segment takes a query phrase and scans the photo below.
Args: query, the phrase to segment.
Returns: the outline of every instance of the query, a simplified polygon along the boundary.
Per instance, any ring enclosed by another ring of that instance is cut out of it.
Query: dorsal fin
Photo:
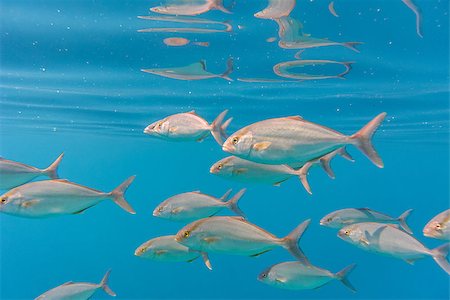
[[[199,62],[202,66],[203,70],[207,71],[206,70],[206,60],[200,60]]]
[[[65,283],[60,286],[64,286],[69,285],[75,283],[73,281],[69,281]]]
[[[196,190],[191,192],[192,193],[200,194],[202,192],[200,190]]]
[[[298,115],[294,116],[290,116],[286,117],[288,119],[295,120],[299,121],[304,119],[300,116]]]
[[[53,181],[67,183],[70,181],[66,179],[53,179]]]
[[[191,110],[191,111],[185,113],[193,115],[200,117],[196,112],[195,110]]]

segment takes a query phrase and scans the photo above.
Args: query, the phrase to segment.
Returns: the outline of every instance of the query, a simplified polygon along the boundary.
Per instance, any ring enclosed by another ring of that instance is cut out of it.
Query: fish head
[[[202,240],[202,236],[205,234],[202,234],[201,225],[204,219],[200,219],[202,220],[195,221],[185,226],[180,230],[178,232],[175,236],[175,240],[179,243],[193,249],[194,250],[202,250],[200,249],[199,249],[200,243]]]
[[[20,192],[13,190],[10,191],[0,196],[0,210],[1,212],[14,214],[15,212],[19,212],[21,209],[26,208],[26,204],[32,202],[28,202],[32,200],[33,199],[28,199],[21,194]]]
[[[339,228],[342,227],[340,217],[334,213],[331,213],[327,215],[320,220],[320,225],[327,227],[335,228]]]
[[[155,208],[153,212],[153,216],[163,218],[170,219],[172,214],[172,208],[170,204],[165,202],[163,202]]]
[[[169,132],[170,126],[169,121],[166,119],[162,119],[151,124],[144,129],[144,133],[155,136],[167,136]]]
[[[244,157],[248,157],[252,148],[253,148],[254,140],[252,132],[247,130],[239,130],[228,138],[224,143],[222,147],[223,151],[231,153],[237,156]]]
[[[140,257],[144,257],[149,258],[147,257],[152,257],[152,247],[153,241],[151,240],[146,242],[141,245],[136,249],[134,255]]]
[[[163,14],[167,12],[167,8],[163,6],[156,6],[158,7],[154,7],[150,8],[150,11],[157,13],[161,13]]]
[[[445,224],[440,222],[437,220],[432,220],[424,227],[423,232],[424,236],[434,238],[439,238],[443,237],[443,232],[445,229]]]
[[[232,176],[234,168],[233,159],[233,157],[227,157],[215,163],[210,169],[210,173],[212,174],[229,177]]]
[[[273,286],[281,285],[283,281],[279,279],[276,273],[273,268],[275,266],[270,266],[272,267],[269,267],[259,274],[257,279],[261,282]]]
[[[365,235],[361,228],[357,226],[359,224],[354,224],[345,227],[339,230],[338,235],[338,237],[345,241],[346,241],[353,244],[359,244],[361,240],[361,239],[365,238]]]

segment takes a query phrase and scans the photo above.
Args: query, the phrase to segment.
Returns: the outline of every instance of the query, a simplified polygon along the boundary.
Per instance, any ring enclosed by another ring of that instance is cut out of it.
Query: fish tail
[[[61,153],[55,161],[47,168],[43,170],[42,171],[42,172],[52,179],[56,179],[59,178],[57,173],[58,167],[64,155],[64,153]]]
[[[345,286],[351,290],[351,291],[356,292],[356,290],[349,280],[348,279],[349,274],[353,271],[356,266],[356,264],[352,264],[346,267],[342,270],[335,274],[336,278],[342,282]]]
[[[110,289],[111,288],[107,285],[108,283],[109,278],[111,271],[111,269],[107,271],[102,280],[100,283],[101,288],[108,294],[111,296],[115,297],[116,295],[116,293]]]
[[[219,10],[225,13],[229,14],[233,13],[231,11],[224,7],[223,0],[213,0],[211,8]]]
[[[313,161],[309,161],[299,169],[296,173],[300,180],[303,186],[309,194],[313,194],[312,193],[308,180],[307,176],[310,168],[314,165],[314,162]]]
[[[414,209],[408,209],[398,217],[398,221],[400,225],[403,230],[410,234],[413,234],[412,230],[411,230],[406,221],[406,220],[409,216],[413,210]]]
[[[225,110],[219,114],[216,118],[211,125],[211,133],[218,144],[221,145],[223,144],[223,138],[226,138],[226,134],[224,130],[223,131],[222,126],[228,122],[228,119],[224,124],[223,121],[225,117],[229,110]]]
[[[219,199],[222,201],[224,201],[228,198],[232,191],[232,189],[230,189]]]
[[[233,60],[230,56],[227,61],[227,68],[225,72],[220,75],[220,77],[229,81],[234,81],[227,75],[230,75],[233,71]]]
[[[208,255],[206,252],[200,252],[201,255],[204,262],[204,263],[209,270],[212,270],[213,269]]]
[[[354,62],[342,62],[341,64],[345,66],[345,71],[337,75],[336,74],[336,78],[341,79],[346,79],[345,76],[346,75],[352,70],[352,64],[356,63]]]
[[[358,53],[360,53],[360,51],[355,47],[358,45],[364,44],[361,42],[344,42],[346,43],[342,43],[342,47],[343,46],[354,51]]]
[[[300,239],[310,223],[310,219],[303,221],[300,225],[299,225],[287,236],[282,239],[281,240],[283,244],[283,247],[287,249],[290,253],[302,263],[307,265],[311,265],[308,259],[300,247],[299,244]]]
[[[124,198],[124,194],[128,188],[135,178],[135,176],[131,176],[125,181],[111,192],[110,195],[111,196],[113,201],[123,209],[128,212],[132,214],[136,213],[134,210]]]
[[[225,203],[230,210],[231,210],[238,215],[243,217],[244,219],[246,218],[245,214],[240,208],[238,205],[238,202],[242,196],[243,196],[246,191],[245,187],[244,189],[242,189],[237,193],[228,201]]]
[[[446,244],[440,246],[432,250],[431,253],[433,258],[436,262],[446,273],[450,275],[450,265],[447,259],[447,257],[449,253],[450,247],[450,243],[446,243]]]
[[[380,168],[384,167],[382,160],[374,148],[372,144],[372,138],[375,132],[385,118],[386,114],[385,111],[377,116],[356,133],[349,137],[351,138],[353,144],[371,160],[374,164]]]

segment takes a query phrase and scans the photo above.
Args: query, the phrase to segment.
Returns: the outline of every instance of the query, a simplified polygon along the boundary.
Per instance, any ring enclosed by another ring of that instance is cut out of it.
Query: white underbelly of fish
[[[105,198],[93,197],[73,197],[67,196],[65,197],[60,197],[38,198],[22,203],[20,211],[20,215],[31,217],[43,217],[55,215],[75,214],[81,211],[97,204]]]

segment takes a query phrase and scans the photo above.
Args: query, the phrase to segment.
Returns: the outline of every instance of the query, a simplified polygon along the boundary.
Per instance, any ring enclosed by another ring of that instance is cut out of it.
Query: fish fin
[[[91,208],[93,206],[88,206],[90,207],[84,208],[76,212],[75,212],[71,214],[80,214],[84,213],[87,209]]]
[[[339,16],[336,12],[334,6],[334,1],[332,1],[331,3],[330,1],[328,8],[331,14],[336,17],[340,17]]]
[[[65,183],[69,183],[70,181],[66,179],[53,179],[53,181]]]
[[[229,197],[232,191],[232,189],[230,189],[218,200],[221,200],[223,202]]]
[[[178,207],[171,210],[172,215],[173,214],[177,214],[183,211],[183,208],[182,207]]]
[[[433,258],[436,262],[446,273],[450,275],[450,265],[447,259],[446,259],[449,253],[450,247],[450,243],[446,243],[432,250],[431,251],[432,256]]]
[[[375,132],[385,118],[386,114],[385,111],[377,116],[356,133],[351,136],[350,137],[354,145],[370,159],[374,164],[380,168],[384,167],[382,160],[377,153],[372,144],[372,138]]]
[[[411,265],[414,265],[417,260],[418,259],[405,259],[404,261],[407,263]]]
[[[310,263],[308,259],[303,252],[299,245],[299,242],[303,234],[307,228],[310,223],[311,219],[308,219],[303,222],[292,231],[289,235],[285,237],[281,240],[283,243],[283,247],[285,248],[295,257],[302,263],[306,265],[310,265]]]
[[[309,194],[313,194],[312,193],[307,177],[309,170],[313,164],[313,162],[309,161],[311,162],[308,162],[304,165],[298,170],[296,172],[302,184],[306,190]]]
[[[302,49],[298,51],[294,56],[294,58],[299,60],[302,59],[301,56],[303,53],[305,49]]]
[[[360,53],[360,51],[355,47],[358,45],[364,44],[361,42],[344,42],[346,43],[342,43],[342,47],[343,46],[354,51],[358,53]]]
[[[64,155],[64,153],[61,153],[55,161],[47,168],[41,171],[43,173],[52,179],[58,179],[58,175],[57,173],[58,167]]]
[[[223,121],[225,117],[228,112],[228,108],[219,114],[211,124],[210,127],[210,131],[216,141],[219,145],[223,145],[223,139],[227,137],[226,132],[222,129],[223,123],[224,125]]]
[[[370,208],[360,208],[356,209],[363,213],[369,218],[372,218],[373,216],[373,215]]]
[[[411,230],[406,221],[406,220],[413,210],[414,209],[408,209],[402,214],[398,217],[398,221],[401,228],[406,232],[410,234],[413,234],[412,230]]]
[[[200,253],[204,262],[204,263],[209,270],[212,270],[213,269],[208,255],[206,252],[202,252]]]
[[[229,76],[233,71],[233,60],[230,56],[228,59],[226,64],[227,68],[225,72],[219,75],[222,78],[229,81],[234,81]]]
[[[195,191],[190,192],[192,193],[201,193],[201,191],[199,190],[195,190]]]
[[[338,153],[337,150],[335,150],[319,158],[319,161],[322,167],[327,174],[331,179],[335,179],[335,176],[334,172],[331,167],[331,164],[330,164],[332,160],[337,154]]]
[[[348,288],[353,292],[356,292],[356,290],[349,280],[348,279],[349,274],[353,271],[356,266],[356,264],[352,264],[335,274],[336,278],[339,280]]]
[[[196,258],[193,258],[189,260],[185,261],[189,263],[190,263],[196,260],[198,257],[194,257]]]
[[[200,60],[199,63],[201,67],[205,72],[207,67],[206,64],[206,60]]]
[[[196,112],[195,110],[191,110],[191,111],[185,113],[197,116],[199,116]]]
[[[155,252],[157,255],[161,255],[166,253],[169,251],[167,250],[162,249],[160,250],[155,251]]]
[[[69,285],[75,283],[73,281],[70,281],[66,282],[60,285],[63,286]]]
[[[252,148],[257,151],[262,151],[268,149],[272,143],[270,142],[258,142],[260,143],[255,143]]]
[[[135,176],[130,177],[111,192],[109,194],[113,201],[123,209],[128,212],[132,214],[136,213],[134,210],[128,203],[124,197],[124,194],[128,188],[135,178]]]
[[[237,175],[242,174],[248,171],[248,169],[246,168],[237,168],[239,169],[235,169],[232,171],[233,175]]]
[[[277,277],[275,280],[280,283],[284,283],[283,284],[287,282],[287,279],[284,277]]]
[[[208,137],[206,136],[204,136],[200,138],[195,141],[202,143],[200,142],[202,142]]]
[[[31,200],[23,202],[20,206],[26,208],[30,207],[40,202],[38,201],[40,200],[33,199],[35,200]]]
[[[368,245],[370,244],[367,238],[368,237],[361,237],[359,241],[361,245],[369,246]]]
[[[343,147],[341,147],[338,152],[339,155],[349,161],[353,162],[355,161],[352,156],[348,153],[345,146]]]
[[[406,5],[413,11],[416,16],[416,32],[419,37],[423,38],[422,29],[422,15],[420,9],[410,0],[402,0],[402,2]]]
[[[385,226],[381,226],[372,233],[374,234],[369,234],[369,232],[367,231],[365,231],[365,236],[368,242],[369,243],[376,242],[380,240],[381,233],[390,225],[383,225]]]
[[[107,271],[102,280],[100,283],[101,288],[108,294],[115,297],[116,295],[116,293],[112,291],[108,285],[107,286],[109,278],[111,271],[111,269]]]
[[[224,138],[227,138],[228,136],[226,132],[226,130],[230,124],[233,119],[232,117],[230,118],[228,118],[225,122],[224,121],[220,127],[221,131],[221,135],[222,134]]]
[[[249,256],[251,257],[257,257],[272,250],[273,249],[268,249],[270,250],[265,250],[259,253],[253,254]]]
[[[211,4],[211,8],[222,11],[223,12],[228,14],[232,14],[233,13],[226,8],[225,8],[223,4],[223,0],[213,0]]]
[[[178,127],[174,126],[176,127],[171,127],[169,128],[169,132],[172,133],[176,132],[178,129]]]
[[[273,186],[277,186],[277,187],[281,186],[281,184],[289,179],[289,178],[282,180],[273,184]]]
[[[297,115],[295,116],[284,117],[287,119],[299,121],[303,120],[303,118],[301,116]]]
[[[207,243],[212,243],[217,241],[221,239],[217,237],[206,237],[202,239]]]
[[[238,203],[238,202],[242,196],[243,196],[246,191],[245,187],[244,189],[242,189],[237,193],[228,201],[225,204],[228,208],[238,215],[244,218],[245,219],[246,217],[244,212],[239,208]]]

